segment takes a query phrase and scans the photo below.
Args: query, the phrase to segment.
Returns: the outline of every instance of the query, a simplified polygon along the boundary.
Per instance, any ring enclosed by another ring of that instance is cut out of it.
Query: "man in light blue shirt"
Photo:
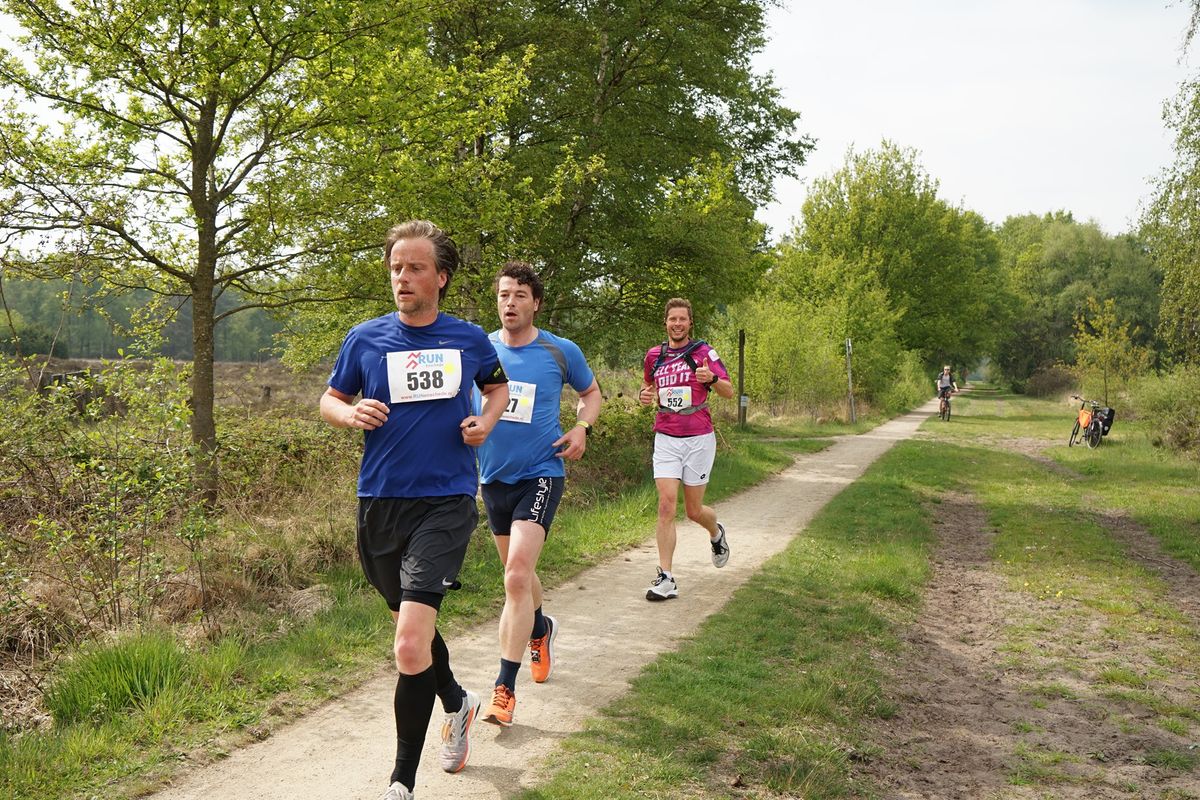
[[[535,271],[525,262],[512,261],[505,264],[496,277],[497,304],[502,328],[489,335],[508,378],[509,398],[504,413],[486,442],[479,449],[481,491],[496,546],[505,568],[505,603],[500,622],[501,661],[493,698],[482,719],[505,727],[512,724],[515,707],[515,681],[528,642],[533,680],[541,684],[553,670],[553,645],[559,629],[556,619],[542,613],[542,588],[535,569],[564,488],[564,460],[581,458],[586,448],[586,438],[598,416],[602,399],[600,388],[578,345],[540,329],[532,324],[543,299],[543,286]],[[577,423],[564,434],[559,420],[563,387],[568,385],[578,393]]]

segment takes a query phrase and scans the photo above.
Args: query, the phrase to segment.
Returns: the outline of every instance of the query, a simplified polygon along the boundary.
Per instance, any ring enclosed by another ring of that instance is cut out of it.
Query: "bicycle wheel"
[[[1080,429],[1080,425],[1078,420],[1076,420],[1072,431],[1069,439],[1068,446],[1072,446],[1076,441],[1079,434]]]
[[[1085,434],[1085,440],[1087,445],[1090,449],[1094,449],[1100,445],[1102,438],[1102,425],[1094,420],[1089,426]]]
[[[944,420],[948,422],[951,417],[951,402],[946,398],[945,405],[945,409]]]

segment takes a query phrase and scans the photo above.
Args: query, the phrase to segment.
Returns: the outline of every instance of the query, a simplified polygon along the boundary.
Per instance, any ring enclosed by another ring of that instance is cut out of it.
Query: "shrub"
[[[163,692],[180,686],[185,676],[186,657],[174,639],[159,633],[142,633],[114,643],[95,646],[81,651],[55,675],[45,695],[45,704],[58,724],[70,724],[86,720],[101,721],[127,710],[146,704]]]
[[[893,414],[911,409],[929,397],[933,391],[933,385],[927,370],[916,353],[912,351],[903,351],[894,366],[894,376],[888,388],[882,393],[880,401],[886,413]]]
[[[587,449],[582,460],[568,463],[567,491],[578,502],[585,505],[611,498],[626,488],[646,480],[650,472],[652,453],[654,409],[640,405],[635,397],[622,396],[606,399],[593,432],[588,439]],[[574,401],[564,404],[562,421],[565,430],[576,422]]]
[[[1076,384],[1076,377],[1068,368],[1058,365],[1040,368],[1033,373],[1023,385],[1024,392],[1034,397],[1046,397],[1057,396],[1070,389]]]
[[[1172,372],[1158,377],[1142,379],[1135,387],[1132,396],[1135,412],[1149,421],[1153,433],[1152,438],[1156,445],[1165,445],[1180,451],[1200,456],[1200,407],[1195,400],[1200,397],[1200,366],[1180,367]]]

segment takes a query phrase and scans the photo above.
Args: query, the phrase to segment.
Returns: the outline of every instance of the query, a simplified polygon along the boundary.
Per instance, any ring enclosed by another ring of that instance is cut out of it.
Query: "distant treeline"
[[[63,358],[116,358],[118,350],[131,348],[135,339],[131,332],[131,310],[145,308],[151,300],[151,293],[142,289],[118,295],[102,295],[96,289],[55,279],[38,281],[6,279],[2,287],[9,314],[0,313],[0,353],[16,353],[18,346],[14,339],[19,337],[19,350],[24,355],[51,355]],[[215,356],[218,361],[261,361],[272,357],[276,335],[283,326],[263,310],[254,309],[236,314],[220,322],[215,328]],[[192,336],[192,308],[190,302],[185,302],[171,312],[161,331],[161,341],[154,346],[154,352],[174,359],[189,360],[193,357]],[[242,303],[240,297],[227,293],[217,300],[217,314]]]

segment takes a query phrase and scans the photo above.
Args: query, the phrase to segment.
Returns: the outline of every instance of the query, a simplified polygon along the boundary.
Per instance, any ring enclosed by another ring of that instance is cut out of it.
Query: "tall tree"
[[[1135,345],[1144,348],[1154,344],[1153,331],[1158,320],[1161,273],[1148,256],[1143,241],[1132,235],[1109,236],[1094,223],[1079,223],[1068,213],[1062,211],[1040,215],[1022,215],[1008,218],[999,229],[1003,281],[1015,301],[1006,330],[994,352],[995,361],[1005,375],[1019,385],[1037,369],[1075,360],[1075,320],[1087,310],[1088,299],[1115,300],[1120,321],[1127,325]]]
[[[510,166],[510,192],[531,199],[524,214],[513,215],[507,228],[481,226],[463,235],[480,257],[495,262],[517,254],[539,261],[547,283],[546,313],[561,327],[587,333],[592,341],[639,337],[657,325],[665,297],[690,294],[700,315],[749,293],[765,269],[763,227],[754,221],[755,207],[770,198],[774,178],[794,174],[813,144],[797,130],[798,113],[783,106],[771,76],[756,74],[750,59],[765,44],[765,0],[525,0],[510,3],[461,0],[445,4],[435,26],[434,53],[448,65],[475,54],[487,61],[528,55],[528,88],[519,94],[500,133],[471,142],[472,155],[499,154]]]
[[[1193,80],[1184,83],[1177,95],[1165,105],[1164,119],[1175,130],[1174,160],[1159,176],[1153,197],[1147,208],[1142,231],[1148,241],[1155,260],[1163,268],[1162,306],[1159,333],[1176,357],[1185,362],[1200,363],[1200,208],[1197,203],[1200,192],[1200,81]]]
[[[801,220],[788,247],[802,255],[790,261],[801,273],[782,276],[803,291],[815,292],[819,296],[834,296],[860,285],[877,285],[885,291],[891,307],[897,312],[896,331],[903,348],[918,351],[928,360],[968,363],[983,355],[995,337],[995,313],[1002,288],[997,278],[998,254],[993,231],[979,215],[947,204],[937,197],[937,182],[918,164],[916,152],[885,141],[877,151],[848,152],[844,166],[828,177],[816,180],[802,208]]]
[[[57,120],[53,133],[10,102],[0,119],[0,210],[6,261],[11,265],[39,263],[118,287],[143,288],[163,297],[190,301],[193,325],[192,431],[202,485],[209,500],[215,496],[217,460],[213,399],[214,328],[219,319],[251,306],[272,307],[327,295],[320,284],[295,280],[301,265],[329,262],[335,253],[367,249],[382,236],[380,195],[412,199],[423,189],[434,193],[451,144],[488,132],[518,71],[505,61],[482,73],[451,70],[430,62],[422,6],[372,0],[356,3],[314,0],[269,5],[246,0],[114,0],[60,5],[50,0],[0,0],[0,10],[13,16],[24,29],[20,51],[1,54],[0,82],[16,90],[18,99],[50,107]],[[251,300],[217,314],[216,299],[232,287]]]

